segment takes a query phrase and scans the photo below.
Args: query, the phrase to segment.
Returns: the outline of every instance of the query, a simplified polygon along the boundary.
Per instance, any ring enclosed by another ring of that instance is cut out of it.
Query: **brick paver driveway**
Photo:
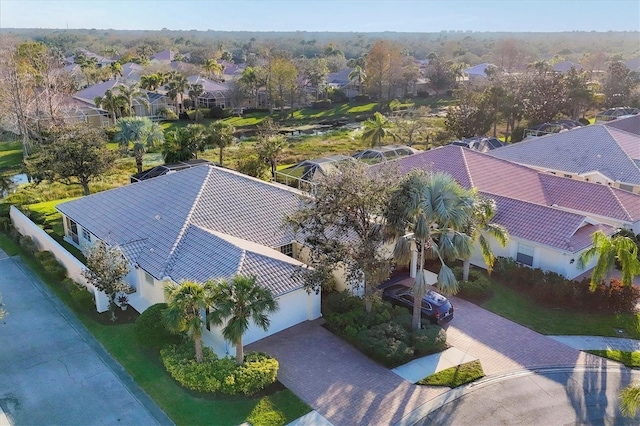
[[[336,426],[345,425],[380,425],[393,424],[427,401],[445,392],[448,388],[439,388],[414,385],[374,362],[322,327],[320,320],[301,324],[249,345],[247,350],[264,351],[276,357],[280,363],[279,380]]]

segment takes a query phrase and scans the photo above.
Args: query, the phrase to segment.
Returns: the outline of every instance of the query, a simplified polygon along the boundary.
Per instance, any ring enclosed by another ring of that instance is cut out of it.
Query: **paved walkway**
[[[548,336],[553,339],[575,349],[582,350],[605,350],[609,349],[630,352],[640,351],[640,340],[622,338],[595,336]]]
[[[415,383],[429,376],[446,369],[458,366],[478,359],[456,348],[452,347],[444,351],[416,359],[408,363],[390,370],[411,383]]]
[[[75,317],[19,258],[8,258],[0,249],[0,291],[8,314],[0,323],[0,407],[11,424],[133,424],[140,425],[173,423],[136,384],[120,365],[116,363]],[[0,424],[4,421],[0,413]]]

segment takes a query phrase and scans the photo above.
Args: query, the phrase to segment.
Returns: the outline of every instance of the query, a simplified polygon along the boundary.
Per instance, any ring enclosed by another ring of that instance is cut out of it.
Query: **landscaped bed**
[[[618,350],[589,350],[588,353],[622,363],[626,366],[632,368],[640,368],[640,351],[631,352]]]
[[[485,376],[481,365],[480,361],[476,360],[470,362],[446,369],[429,376],[417,382],[419,385],[442,386],[453,388],[475,381]]]

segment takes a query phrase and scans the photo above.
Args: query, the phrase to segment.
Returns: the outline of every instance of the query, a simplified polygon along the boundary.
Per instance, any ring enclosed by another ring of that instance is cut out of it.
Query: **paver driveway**
[[[0,249],[0,291],[8,314],[0,324],[0,406],[12,424],[60,424],[73,425],[110,424],[146,425],[172,423],[131,379],[118,364],[113,361],[86,330],[31,272],[17,259],[8,258]]]
[[[279,380],[335,425],[386,425],[395,423],[430,400],[445,392],[448,388],[427,387],[414,385],[374,362],[322,327],[321,320],[301,324],[250,345],[247,350],[260,350],[273,355],[280,361]],[[502,374],[524,369],[582,365],[606,366],[609,362],[601,358],[586,354],[526,328],[461,299],[452,298],[456,310],[455,317],[446,327],[449,344],[479,359],[486,375]]]

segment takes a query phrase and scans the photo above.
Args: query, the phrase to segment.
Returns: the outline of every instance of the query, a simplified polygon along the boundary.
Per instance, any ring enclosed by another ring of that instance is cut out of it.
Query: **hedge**
[[[442,328],[436,325],[423,324],[423,329],[415,331],[411,329],[412,319],[410,312],[401,307],[394,307],[389,303],[382,301],[374,302],[371,313],[366,313],[363,300],[346,292],[328,294],[326,302],[326,327],[352,344],[362,352],[373,359],[388,367],[393,367],[404,364],[415,358],[442,351],[446,348],[446,333]]]
[[[491,297],[492,293],[491,283],[487,276],[481,271],[474,269],[470,269],[469,274],[468,281],[462,281],[463,268],[458,266],[453,268],[454,275],[459,282],[459,293],[456,295],[462,298],[468,300],[478,303],[486,300]]]
[[[590,291],[590,279],[586,278],[580,281],[570,280],[554,272],[520,266],[512,258],[498,258],[494,267],[494,276],[507,286],[525,293],[537,302],[548,306],[574,310],[580,312],[591,312],[596,311],[612,313],[619,313],[634,312],[636,304],[640,296],[640,289],[634,286],[623,286],[618,279],[611,279],[608,285],[604,282],[600,283],[594,291]]]
[[[249,353],[245,355],[245,361],[243,365],[237,366],[231,357],[220,358],[209,348],[203,347],[203,362],[199,363],[195,361],[195,356],[193,343],[178,345],[173,345],[161,350],[161,359],[169,374],[184,387],[196,391],[211,393],[222,393],[230,395],[242,394],[252,395],[270,385],[276,381],[279,365],[277,360],[263,353]]]
[[[151,306],[141,313],[135,322],[135,330],[138,342],[142,345],[147,347],[160,348],[167,345],[180,343],[181,337],[170,332],[164,324],[162,313],[169,306],[165,303],[158,303]]]

